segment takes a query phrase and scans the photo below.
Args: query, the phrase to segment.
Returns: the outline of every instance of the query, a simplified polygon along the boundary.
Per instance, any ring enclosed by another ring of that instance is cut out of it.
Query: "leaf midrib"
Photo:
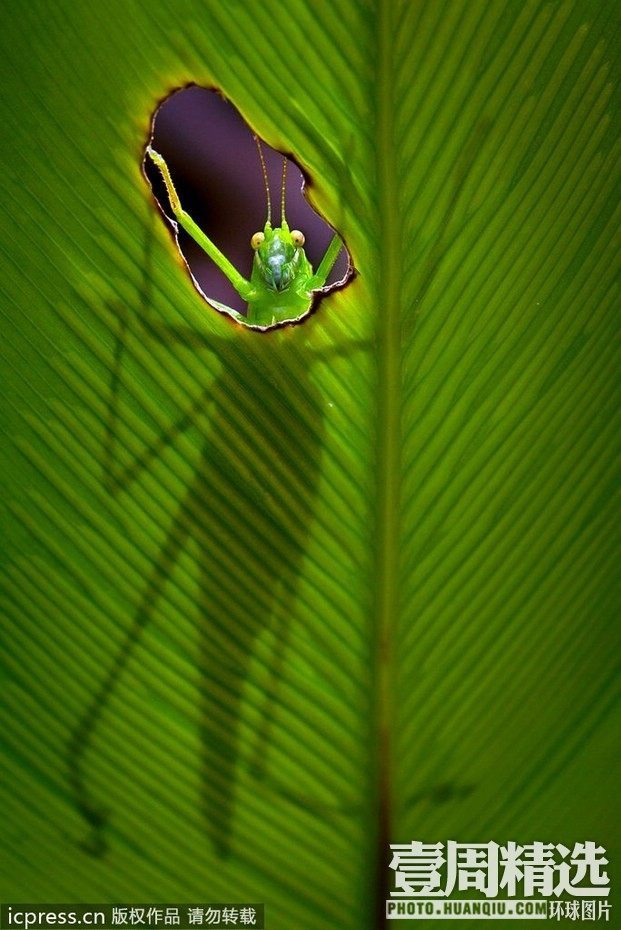
[[[394,81],[394,4],[389,0],[381,0],[378,6],[375,115],[376,137],[376,172],[378,192],[378,252],[379,272],[376,278],[377,379],[376,538],[376,587],[374,609],[375,648],[374,653],[373,709],[374,797],[377,818],[375,834],[375,926],[380,930],[385,926],[385,902],[387,894],[387,855],[391,838],[392,808],[392,751],[391,730],[393,717],[392,684],[393,630],[399,599],[399,515],[401,491],[401,427],[400,250],[397,187]]]

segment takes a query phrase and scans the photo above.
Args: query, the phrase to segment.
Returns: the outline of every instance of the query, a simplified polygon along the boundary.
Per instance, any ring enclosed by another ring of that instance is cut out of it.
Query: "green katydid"
[[[241,298],[247,302],[247,315],[243,315],[222,305],[218,305],[238,321],[248,326],[264,330],[285,322],[297,321],[310,311],[314,292],[323,288],[343,246],[339,236],[335,233],[315,273],[304,251],[304,234],[298,230],[290,230],[286,220],[285,201],[286,157],[283,164],[283,178],[281,202],[281,225],[273,227],[271,221],[271,205],[266,166],[259,140],[255,136],[261,162],[267,197],[267,217],[263,230],[252,235],[251,246],[255,253],[250,281],[243,276],[200,228],[182,206],[165,159],[149,145],[146,152],[159,170],[166,186],[172,210],[177,221],[206,253],[226,276]]]

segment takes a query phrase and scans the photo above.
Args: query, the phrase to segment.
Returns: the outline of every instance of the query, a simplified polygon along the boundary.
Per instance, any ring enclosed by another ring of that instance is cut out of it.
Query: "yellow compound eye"
[[[251,245],[252,249],[256,251],[264,240],[265,237],[263,232],[256,232],[251,239]]]
[[[300,247],[304,245],[305,240],[305,236],[301,231],[297,230],[291,230],[291,237],[296,247]]]

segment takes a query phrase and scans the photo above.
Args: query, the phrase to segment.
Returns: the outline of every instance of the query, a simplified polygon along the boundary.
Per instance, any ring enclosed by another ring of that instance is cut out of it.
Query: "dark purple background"
[[[266,218],[266,197],[259,157],[252,132],[233,106],[216,92],[192,85],[174,93],[157,109],[152,145],[166,160],[184,208],[244,276],[250,277],[253,254],[250,244],[251,235],[263,228]],[[286,214],[290,228],[302,230],[306,238],[305,251],[315,269],[332,238],[332,230],[310,207],[301,193],[303,179],[299,168],[289,160],[287,169]],[[184,231],[180,230],[179,241],[185,257],[205,294],[239,311],[245,311],[245,305],[223,274]],[[262,142],[270,183],[273,225],[280,224],[280,199],[283,156]],[[172,217],[162,179],[148,158],[144,167],[158,200]],[[329,283],[343,279],[347,268],[347,253],[343,250],[329,278]]]

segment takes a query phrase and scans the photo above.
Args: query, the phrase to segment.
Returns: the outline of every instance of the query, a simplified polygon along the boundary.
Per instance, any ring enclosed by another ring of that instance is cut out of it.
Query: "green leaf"
[[[619,147],[618,44],[614,44],[614,4],[587,2],[302,2],[46,3],[8,4],[3,31],[2,174],[2,617],[6,634],[2,726],[5,745],[3,901],[264,901],[272,930],[379,927],[390,880],[388,842],[597,841],[618,857],[613,815],[619,536],[617,331]],[[267,142],[294,155],[312,177],[312,202],[343,234],[360,274],[302,325],[263,335],[233,326],[199,300],[155,212],[140,166],[151,115],[164,94],[188,82],[220,87]],[[103,855],[84,851],[90,831],[80,790],[108,814]]]

